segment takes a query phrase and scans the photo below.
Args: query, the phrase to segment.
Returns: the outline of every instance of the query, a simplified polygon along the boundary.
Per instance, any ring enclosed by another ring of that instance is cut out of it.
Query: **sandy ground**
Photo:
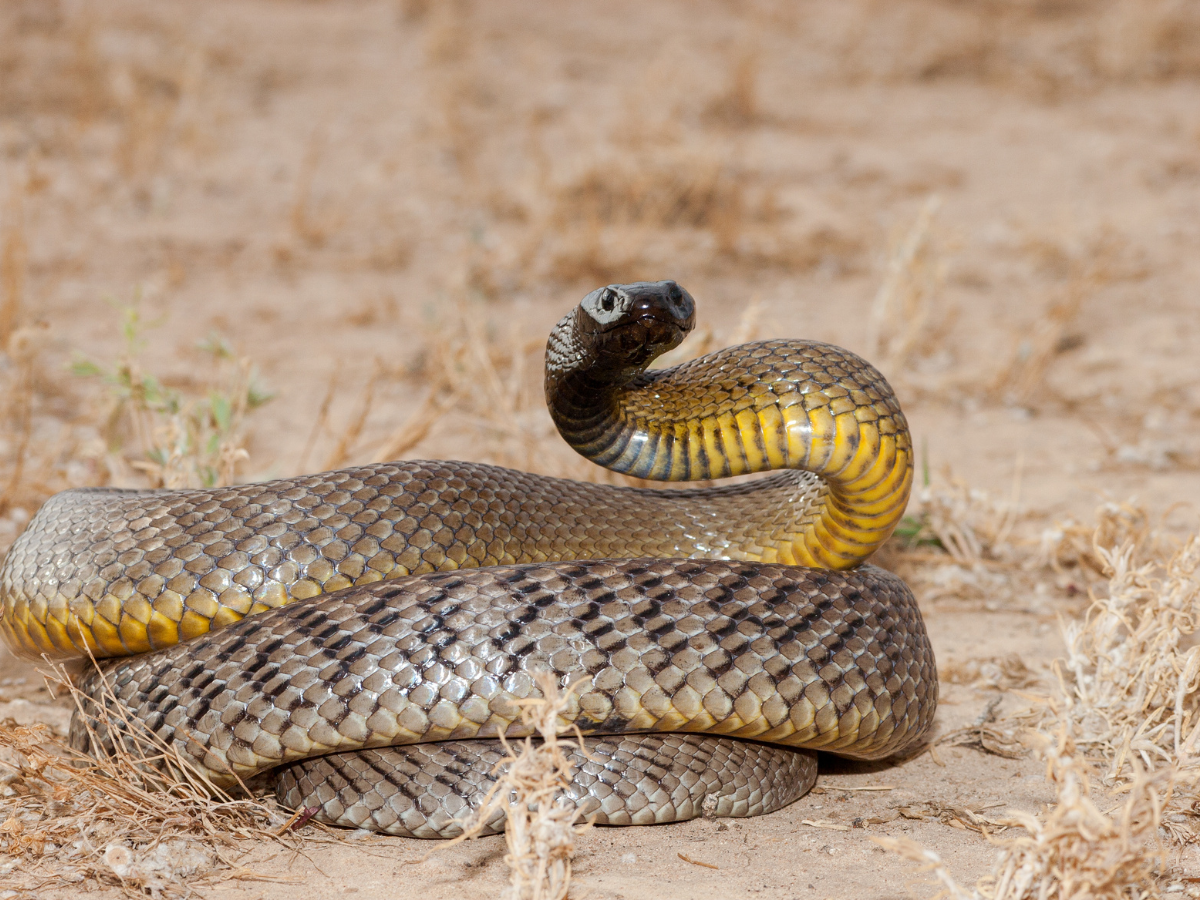
[[[1200,493],[1197,285],[1200,281],[1200,40],[1187,6],[1156,3],[848,3],[842,4],[361,2],[27,3],[0,9],[0,266],[6,378],[31,373],[30,443],[20,442],[15,400],[0,445],[6,476],[0,539],[5,546],[48,493],[79,483],[147,483],[129,464],[133,446],[105,447],[103,423],[113,391],[65,370],[73,356],[109,363],[121,354],[121,308],[137,302],[147,325],[139,364],[185,394],[205,393],[197,342],[216,330],[254,363],[275,399],[246,417],[244,481],[372,459],[422,403],[434,340],[467,322],[496,347],[536,346],[559,316],[598,283],[674,277],[692,292],[717,345],[738,332],[828,340],[872,356],[896,385],[932,479],[955,480],[1020,506],[1022,541],[1071,521],[1087,524],[1100,501],[1134,499],[1172,533],[1195,533]],[[826,761],[818,792],[765,819],[591,831],[581,842],[572,897],[723,897],[904,897],[912,866],[875,846],[871,836],[905,834],[938,851],[965,883],[987,871],[995,850],[952,813],[870,824],[893,809],[1036,810],[1053,797],[1038,762],[952,747],[893,766]],[[265,845],[197,888],[211,898],[279,898],[333,892],[358,896],[494,897],[505,880],[502,838],[481,839],[420,861],[429,844],[362,835],[293,852]],[[921,598],[943,672],[1017,652],[1046,690],[1050,663],[1061,651],[1057,618],[1081,613],[1084,582],[1069,572],[1010,582],[1001,565],[983,590],[959,590],[946,560],[916,556],[905,564],[941,589]],[[503,427],[453,412],[405,455],[493,460],[557,474],[580,469],[554,442],[534,387]],[[24,662],[0,660],[0,716],[64,723],[65,715]],[[996,691],[946,682],[936,728],[943,734],[977,720]],[[876,299],[891,270],[903,276],[890,311]],[[902,262],[923,210],[930,223],[913,261]],[[46,883],[37,897],[76,897],[81,888]]]

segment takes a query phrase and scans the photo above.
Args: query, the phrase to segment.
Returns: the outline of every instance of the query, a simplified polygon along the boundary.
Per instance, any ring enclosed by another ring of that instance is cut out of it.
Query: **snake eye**
[[[614,308],[615,302],[615,297],[612,291],[606,291],[600,301],[600,305],[603,310],[610,313]]]

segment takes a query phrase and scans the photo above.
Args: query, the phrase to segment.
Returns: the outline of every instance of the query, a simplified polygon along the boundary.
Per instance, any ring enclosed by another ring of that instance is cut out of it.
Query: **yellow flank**
[[[145,625],[131,616],[123,617],[118,629],[122,644],[132,653],[144,652],[150,649],[150,645]]]
[[[659,431],[653,433],[647,446],[646,453],[653,455],[653,465],[644,477],[650,480],[664,480],[672,458],[672,453],[669,446],[674,433]]]
[[[687,476],[689,460],[688,445],[689,430],[687,422],[676,422],[673,428],[674,440],[672,445],[671,460],[671,466],[672,480],[682,480]]]
[[[870,465],[855,481],[844,486],[844,492],[849,496],[853,496],[857,502],[871,502],[887,495],[903,479],[905,470],[910,468],[910,455],[907,450],[898,449],[893,435],[880,436],[875,458]]]
[[[205,633],[209,630],[210,620],[188,608],[184,613],[179,625],[179,629],[182,640],[189,640]]]
[[[13,631],[22,638],[28,639],[36,647],[60,648],[65,649],[71,646],[71,642],[67,638],[66,631],[58,620],[50,618],[42,622],[32,616],[25,615],[19,623],[14,623],[15,627]]]
[[[776,405],[771,405],[760,409],[757,413],[760,430],[764,440],[767,464],[768,468],[772,470],[782,470],[788,466],[788,450],[787,443],[783,436],[786,430],[786,423],[782,413]]]
[[[870,470],[878,456],[880,447],[880,437],[877,430],[873,424],[861,424],[850,415],[839,416],[839,423],[846,419],[850,420],[847,424],[848,429],[853,428],[856,438],[852,444],[848,439],[847,444],[853,448],[850,457],[838,471],[837,480],[847,486],[853,485],[861,479],[864,473]]]
[[[353,586],[354,582],[344,574],[339,573],[332,576],[322,584],[322,588],[323,592],[327,593],[348,588]]]
[[[90,634],[99,653],[107,656],[124,655],[132,651],[125,650],[117,627],[102,617],[95,617],[90,626]],[[82,633],[86,636],[89,632],[85,631]]]
[[[863,515],[882,515],[894,509],[897,504],[903,506],[906,501],[911,485],[911,456],[906,452],[896,454],[896,468],[889,472],[873,488],[842,494],[847,502],[852,504]]]
[[[858,423],[851,413],[842,413],[833,417],[834,432],[828,456],[823,467],[829,481],[842,481],[845,469],[854,457],[858,447]]]
[[[753,410],[743,409],[735,417],[738,429],[738,435],[743,453],[743,457],[748,471],[753,472],[765,471],[768,467],[764,450],[761,446],[763,439],[758,417]]]
[[[707,477],[718,478],[728,474],[728,468],[725,462],[722,447],[721,426],[715,417],[704,418],[700,424],[703,434],[703,446],[708,462],[696,468],[697,473],[703,471],[707,473]]]
[[[225,627],[243,618],[245,614],[237,611],[231,607],[223,605],[217,611],[210,621],[210,630],[217,630]]]
[[[828,463],[835,450],[836,430],[835,420],[826,407],[819,406],[809,412],[807,418],[807,446],[803,454],[798,454],[798,458],[803,459],[799,467],[809,471],[820,473],[828,470]]]
[[[749,471],[742,452],[739,429],[735,418],[733,414],[726,412],[718,417],[720,450],[718,458],[724,461],[728,475],[733,476],[744,474]]]
[[[156,610],[147,628],[147,633],[150,643],[156,647],[165,647],[178,642],[178,630],[176,622]]]
[[[820,393],[805,395],[804,403],[759,410],[756,433],[762,435],[763,449],[753,457],[750,471],[795,467],[820,474],[829,486],[829,493],[816,518],[806,524],[791,540],[764,549],[763,560],[840,569],[852,567],[865,559],[889,537],[904,511],[911,488],[912,469],[907,430],[897,433],[897,420],[890,414],[884,420],[861,392],[848,395],[831,389],[832,400]],[[743,445],[750,446],[748,422],[739,415]]]

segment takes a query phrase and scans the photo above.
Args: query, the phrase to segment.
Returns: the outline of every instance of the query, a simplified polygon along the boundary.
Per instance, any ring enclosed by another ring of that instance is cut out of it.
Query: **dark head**
[[[695,324],[695,308],[693,298],[673,280],[608,286],[593,291],[584,298],[575,311],[575,328],[580,344],[610,366],[642,368],[655,358],[679,345]]]

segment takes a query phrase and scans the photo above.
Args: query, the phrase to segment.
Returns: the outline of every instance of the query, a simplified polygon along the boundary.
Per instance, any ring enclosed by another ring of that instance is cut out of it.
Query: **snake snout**
[[[654,356],[677,346],[695,326],[694,302],[690,295],[674,281],[651,282],[619,286],[628,299],[628,308],[617,329],[625,332],[622,342],[631,348],[636,345],[653,348]]]
[[[695,309],[692,297],[673,280],[654,283],[624,286],[632,300],[627,317],[648,325],[652,322],[673,326],[686,335],[694,326]]]

